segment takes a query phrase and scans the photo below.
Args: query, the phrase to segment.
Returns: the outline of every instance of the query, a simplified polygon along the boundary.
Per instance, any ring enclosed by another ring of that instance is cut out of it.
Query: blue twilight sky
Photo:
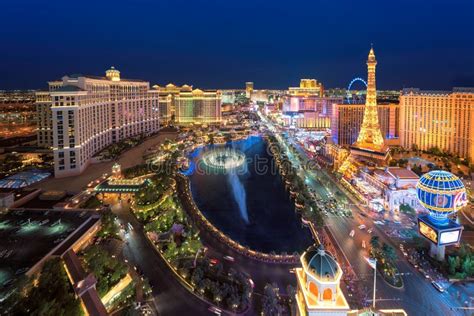
[[[357,76],[366,77],[365,63],[370,44],[373,43],[378,61],[377,83],[380,89],[398,89],[412,86],[427,89],[449,89],[453,86],[474,86],[474,0],[394,0],[390,1],[340,0],[290,0],[187,0],[79,0],[75,1],[63,0],[0,0],[0,89],[46,88],[46,80],[56,79],[66,74],[77,73],[100,75],[112,64],[121,71],[123,77],[144,79],[156,84],[185,83],[204,88],[242,88],[245,81],[255,81],[255,88],[282,88],[299,84],[299,78],[315,78],[323,82],[326,87],[345,87],[352,78]]]

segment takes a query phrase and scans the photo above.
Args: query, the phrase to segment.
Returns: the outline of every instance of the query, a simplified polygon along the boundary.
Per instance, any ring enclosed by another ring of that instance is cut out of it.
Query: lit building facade
[[[342,269],[331,254],[324,250],[322,246],[317,247],[313,246],[304,252],[300,259],[303,268],[294,269],[297,279],[297,292],[296,296],[297,306],[297,315],[302,316],[321,316],[325,315],[340,316],[346,316],[350,309],[349,306],[340,288],[340,282],[342,275]]]
[[[355,143],[360,132],[364,115],[365,104],[333,104],[331,123],[331,136],[334,143],[343,146],[349,146]],[[381,104],[377,105],[377,111],[380,124],[380,129],[385,142],[389,145],[398,145],[400,130],[400,106],[397,104],[392,103],[388,104]]]
[[[415,146],[421,150],[427,150],[433,147],[438,147],[441,151],[472,160],[474,157],[474,88],[455,88],[451,91],[425,91],[418,89],[404,89],[400,97],[400,143],[404,148],[411,149]]]
[[[292,125],[301,128],[316,129],[321,130],[331,128],[331,118],[334,104],[341,103],[343,98],[320,97],[315,95],[309,96],[295,96],[287,95],[283,104],[283,105],[284,121],[287,126]]]
[[[322,97],[324,94],[324,88],[322,84],[315,79],[301,79],[300,82],[300,86],[298,87],[289,87],[289,91],[288,91],[290,95],[299,96],[308,96],[310,95]]]
[[[181,124],[189,124],[193,123],[208,124],[220,123],[222,118],[221,113],[221,92],[218,90],[205,90],[196,89],[188,91],[181,91],[176,97],[176,101],[175,106],[176,110],[175,119],[176,123]]]
[[[251,99],[252,95],[254,88],[254,83],[252,82],[247,82],[245,83],[246,89],[245,88],[246,92],[246,97]]]
[[[397,212],[400,210],[400,206],[406,205],[416,210],[420,208],[416,192],[416,186],[420,177],[410,169],[397,167],[388,167],[383,170],[377,169],[374,172],[374,178],[381,182],[383,185],[384,201],[384,205],[386,209],[392,212]]]
[[[297,280],[297,286],[296,301],[297,305],[296,316],[365,316],[369,315],[374,316],[406,316],[407,314],[403,309],[385,309],[365,308],[361,310],[351,310],[349,305],[340,287],[340,283],[343,276],[342,270],[333,255],[326,251],[322,245],[318,247],[313,245],[303,253],[300,259],[302,267],[294,269]]]
[[[52,117],[52,113],[51,109],[52,103],[50,92],[57,90],[58,88],[62,86],[62,81],[49,81],[48,84],[48,91],[40,91],[36,92],[35,97],[36,98],[35,102],[37,117],[37,143],[39,147],[53,148],[53,138]]]
[[[342,97],[323,97],[323,85],[314,79],[301,79],[300,86],[298,87],[290,87],[287,94],[285,95],[282,108],[284,123],[287,127],[291,125],[300,128],[316,129],[319,130],[329,129],[331,125],[331,121],[333,104],[342,103]]]
[[[120,79],[120,72],[112,67],[106,72],[106,76],[102,77],[78,75],[64,76],[61,82],[54,82],[53,87],[50,82],[51,124],[53,139],[52,145],[54,155],[55,177],[61,177],[76,175],[84,171],[93,156],[101,150],[111,144],[136,135],[146,135],[156,132],[159,127],[158,91],[150,89],[149,83],[141,80]],[[45,105],[42,109],[47,111],[49,101],[48,96],[43,95]],[[44,113],[46,123],[48,113]]]
[[[166,125],[175,119],[176,109],[176,96],[181,92],[188,92],[192,91],[192,86],[187,85],[179,86],[170,83],[163,87],[156,85],[152,88],[158,90],[159,96],[159,107],[160,125]]]

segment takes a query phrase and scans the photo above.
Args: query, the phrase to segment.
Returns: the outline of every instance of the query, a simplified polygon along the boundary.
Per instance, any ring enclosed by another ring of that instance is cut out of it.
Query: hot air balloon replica
[[[431,242],[430,255],[440,261],[444,260],[445,254],[445,246],[458,243],[460,239],[463,227],[450,218],[467,204],[467,196],[465,187],[461,180],[456,176],[449,172],[440,170],[436,170],[425,174],[420,178],[417,184],[417,196],[421,205],[427,210],[428,214],[420,215],[418,219],[419,234]]]

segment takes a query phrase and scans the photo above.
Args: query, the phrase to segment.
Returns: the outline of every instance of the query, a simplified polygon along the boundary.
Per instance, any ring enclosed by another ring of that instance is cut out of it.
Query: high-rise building
[[[379,123],[377,107],[377,101],[376,82],[375,71],[377,63],[373,48],[371,48],[369,52],[367,63],[368,70],[367,91],[366,100],[363,119],[360,131],[356,142],[351,147],[351,152],[355,155],[364,156],[372,158],[385,160],[388,153],[388,149],[384,143]]]
[[[331,123],[331,136],[334,143],[343,146],[349,146],[355,143],[360,132],[364,115],[365,104],[333,104]],[[400,108],[398,104],[391,103],[389,104],[378,104],[377,107],[378,118],[380,123],[380,128],[385,144],[394,145],[398,145],[399,135],[399,130]]]
[[[192,91],[192,86],[186,85],[181,86],[177,86],[169,82],[165,87],[161,87],[157,85],[154,85],[153,88],[159,91],[159,105],[160,121],[160,125],[167,125],[170,121],[174,120],[176,112],[176,97],[181,91],[188,92]]]
[[[408,149],[415,147],[421,150],[427,150],[431,148],[436,147],[445,152],[472,160],[474,157],[474,88],[455,88],[451,91],[426,91],[411,88],[413,89],[404,89],[400,98],[400,142],[402,146]]]
[[[252,82],[247,82],[245,83],[246,89],[246,97],[251,99],[252,95],[254,88],[254,83]]]
[[[322,97],[318,95],[299,96],[293,95],[286,95],[283,105],[284,120],[287,125],[293,125],[300,128],[317,129],[322,130],[331,128],[331,118],[333,115],[333,109],[335,104],[342,103],[342,98],[328,97]]]
[[[175,105],[176,109],[175,121],[179,124],[204,123],[206,124],[211,123],[219,123],[221,120],[221,92],[218,90],[205,90],[196,89],[188,91],[182,91],[175,97],[176,101]]]
[[[52,110],[51,112],[52,102],[50,92],[54,91],[62,86],[62,81],[49,81],[48,84],[48,91],[40,91],[36,92],[36,101],[35,101],[37,117],[37,143],[39,147],[53,148],[53,139],[52,116]]]
[[[301,79],[300,82],[300,86],[298,87],[289,87],[289,93],[290,95],[299,96],[317,96],[322,97],[324,93],[324,88],[322,84],[315,79]]]
[[[284,97],[282,111],[284,115],[284,121],[286,125],[293,125],[300,128],[316,129],[321,130],[330,128],[332,114],[333,104],[342,103],[343,99],[342,97],[325,97],[323,94],[323,85],[315,79],[301,79],[299,87],[289,87],[288,92]]]
[[[46,94],[40,94],[43,101],[39,101],[39,110],[44,117],[45,127],[48,128],[49,114],[50,109],[52,123],[49,127],[52,131],[55,173],[56,178],[80,174],[89,165],[91,157],[109,145],[133,136],[151,134],[159,129],[158,91],[150,90],[149,83],[141,80],[121,79],[119,71],[112,67],[106,73],[105,77],[78,75],[64,76],[61,81],[50,82],[50,91]]]

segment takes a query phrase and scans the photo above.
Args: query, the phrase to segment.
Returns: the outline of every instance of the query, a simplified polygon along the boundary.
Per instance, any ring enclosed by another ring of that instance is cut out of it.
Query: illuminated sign
[[[421,235],[422,235],[431,241],[436,244],[438,244],[438,236],[436,231],[432,228],[423,222],[421,220],[419,223],[419,231]]]
[[[454,231],[449,231],[441,232],[440,237],[440,245],[444,245],[448,244],[457,243],[459,240],[460,234],[460,230],[456,230]]]

